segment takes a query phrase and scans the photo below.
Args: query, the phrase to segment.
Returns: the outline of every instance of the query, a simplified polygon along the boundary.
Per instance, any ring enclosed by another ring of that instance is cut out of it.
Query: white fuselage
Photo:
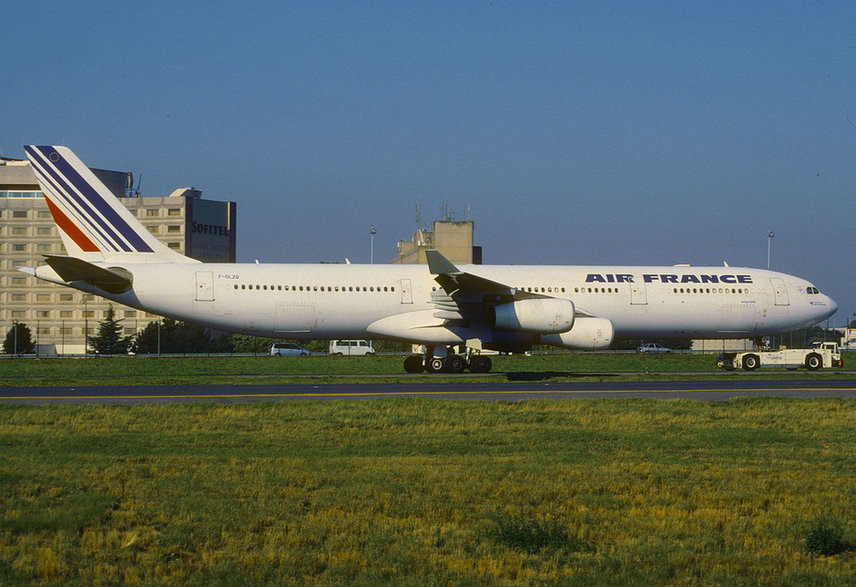
[[[440,288],[425,265],[252,264],[148,263],[123,265],[133,276],[133,288],[124,294],[111,295],[80,281],[70,285],[149,312],[201,324],[215,329],[271,337],[301,339],[380,338],[370,327],[376,322],[391,316],[435,310],[431,294]],[[579,311],[612,321],[617,338],[723,338],[754,337],[792,330],[816,323],[834,313],[837,304],[802,278],[767,270],[729,267],[499,266],[461,266],[461,270],[526,291],[571,300]],[[36,276],[60,283],[49,268],[43,267]],[[387,336],[412,341],[412,336]]]

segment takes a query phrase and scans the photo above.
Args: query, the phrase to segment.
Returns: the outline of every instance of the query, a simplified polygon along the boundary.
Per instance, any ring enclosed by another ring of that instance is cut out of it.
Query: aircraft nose
[[[829,312],[828,316],[832,316],[836,312],[838,308],[838,304],[831,298],[827,296],[827,300],[829,308]]]

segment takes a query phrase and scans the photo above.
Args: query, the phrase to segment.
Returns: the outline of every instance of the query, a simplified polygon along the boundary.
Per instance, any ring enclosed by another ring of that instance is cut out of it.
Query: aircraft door
[[[771,278],[771,281],[773,288],[776,306],[789,306],[789,296],[783,279],[779,278]]]
[[[647,305],[647,295],[645,283],[630,282],[631,296],[631,305]]]
[[[412,289],[411,279],[400,279],[401,295],[401,304],[413,304]]]
[[[195,301],[214,301],[213,282],[213,272],[200,271],[196,273],[196,290]]]

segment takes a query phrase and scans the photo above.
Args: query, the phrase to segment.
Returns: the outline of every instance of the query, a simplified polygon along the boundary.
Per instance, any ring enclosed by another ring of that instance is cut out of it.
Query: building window
[[[179,225],[169,225],[166,230],[170,233],[177,233],[181,231],[181,226]]]
[[[41,210],[37,212],[37,218],[40,219],[52,219],[51,215],[49,211]]]
[[[10,301],[15,302],[25,302],[26,300],[26,294],[11,294],[10,297]]]
[[[49,318],[50,316],[50,311],[48,310],[40,310],[36,312],[37,319],[38,318]]]
[[[50,302],[50,294],[37,294],[36,297],[36,301],[39,302]]]
[[[17,210],[13,211],[12,216],[14,218],[27,218],[27,211],[23,210]]]
[[[84,310],[81,315],[85,318],[94,318],[95,312],[92,310]]]
[[[146,216],[151,217],[156,217],[160,215],[160,210],[158,209],[147,209],[146,212]]]
[[[180,216],[181,214],[181,209],[179,208],[169,208],[168,211],[168,216]]]
[[[51,251],[52,245],[47,243],[41,243],[37,244],[37,251],[42,252],[49,252]]]
[[[62,302],[69,302],[73,301],[73,294],[66,293],[62,293],[59,297],[59,301]]]
[[[125,310],[124,313],[124,318],[135,318],[136,316],[136,311],[134,310]]]
[[[26,251],[26,244],[20,243],[14,243],[16,244],[12,244],[12,251],[18,252],[25,251]]]
[[[50,236],[52,231],[52,227],[40,227],[38,228],[37,229],[37,235],[42,236]]]
[[[21,236],[25,236],[27,233],[27,229],[24,227],[14,227],[12,230],[12,235]]]
[[[168,246],[170,249],[176,249],[176,250],[181,248],[181,244],[177,242],[170,242],[169,241]]]
[[[149,232],[154,234],[159,233],[159,226],[150,226],[146,228],[148,228]]]
[[[50,334],[51,328],[49,327],[38,327],[36,332],[40,335],[48,335]]]
[[[18,318],[25,318],[26,316],[26,312],[22,310],[14,310],[9,314],[11,314],[11,318],[15,319]]]
[[[72,318],[73,316],[73,312],[69,310],[62,310],[64,311],[60,311],[60,318]]]

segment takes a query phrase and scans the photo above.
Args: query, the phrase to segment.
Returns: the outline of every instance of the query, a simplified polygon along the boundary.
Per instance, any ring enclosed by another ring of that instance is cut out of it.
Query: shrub
[[[817,555],[832,555],[840,553],[846,550],[848,546],[843,537],[843,532],[841,526],[834,520],[827,517],[816,519],[805,536],[805,548],[807,552]]]
[[[565,526],[554,520],[541,520],[527,516],[513,516],[505,514],[494,516],[494,525],[489,534],[494,541],[508,547],[530,553],[535,553],[542,550],[575,552],[582,551],[594,551],[593,547],[584,541],[574,538],[569,535]]]

